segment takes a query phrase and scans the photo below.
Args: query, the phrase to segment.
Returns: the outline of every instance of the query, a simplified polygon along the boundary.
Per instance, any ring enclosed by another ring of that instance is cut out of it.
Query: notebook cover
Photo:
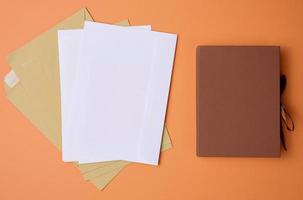
[[[256,157],[280,157],[280,79],[280,51],[278,46],[197,46],[197,109],[197,156],[223,156]]]

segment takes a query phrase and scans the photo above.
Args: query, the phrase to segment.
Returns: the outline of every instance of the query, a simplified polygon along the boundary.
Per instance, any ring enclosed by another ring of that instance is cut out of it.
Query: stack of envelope
[[[124,167],[133,162],[157,165],[159,157],[159,150],[163,151],[172,148],[171,141],[164,123],[165,114],[173,63],[177,35],[152,31],[150,26],[141,26],[129,27],[129,20],[124,20],[114,25],[95,23],[86,9],[82,9],[73,15],[9,55],[7,61],[12,69],[4,78],[5,91],[9,100],[61,151],[63,161],[72,162],[81,172],[85,180],[89,180],[99,189],[103,189]]]

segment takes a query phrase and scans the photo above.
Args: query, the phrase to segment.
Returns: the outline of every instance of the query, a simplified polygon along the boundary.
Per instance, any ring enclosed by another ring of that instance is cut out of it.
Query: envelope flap
[[[25,64],[25,60],[27,60],[32,57],[36,57],[40,55],[45,55],[45,51],[49,51],[57,54],[57,31],[61,29],[77,29],[82,28],[85,20],[93,20],[86,8],[83,8],[71,16],[54,26],[50,29],[24,45],[8,55],[7,58],[8,63],[12,65],[12,67],[16,67],[19,65]],[[53,44],[54,46],[49,46]],[[53,59],[56,60],[58,59]]]

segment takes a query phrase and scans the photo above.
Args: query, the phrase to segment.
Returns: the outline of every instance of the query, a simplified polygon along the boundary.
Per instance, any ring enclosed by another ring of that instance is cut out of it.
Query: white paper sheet
[[[77,155],[74,150],[78,146],[73,146],[75,143],[74,138],[71,133],[68,132],[69,128],[69,120],[68,116],[70,105],[72,101],[71,97],[71,93],[73,86],[75,75],[77,64],[76,66],[80,46],[82,41],[83,33],[83,29],[74,29],[72,30],[62,30],[58,31],[58,38],[60,70],[61,97],[61,108],[62,130],[62,159],[66,162],[70,162],[77,161]],[[125,28],[140,29],[150,31],[152,27],[149,25],[143,25],[145,26],[140,26],[122,27]],[[98,23],[99,26],[105,28],[114,28],[119,26]]]
[[[78,63],[68,64],[74,71],[75,77],[70,98],[65,102],[62,98],[62,105],[71,108],[66,111],[67,116],[62,118],[62,122],[67,118],[66,136],[71,137],[65,140],[72,143],[70,151],[65,151],[70,154],[71,161],[77,161],[85,163],[114,160],[125,160],[157,165],[158,160],[168,95],[176,41],[176,35],[163,33],[104,26],[97,23],[86,22],[83,34],[83,42],[78,55]],[[66,63],[61,60],[62,55],[60,51],[60,65]],[[70,54],[69,59],[75,61],[75,57]],[[65,162],[70,160],[64,155]],[[65,82],[61,80],[61,85]]]

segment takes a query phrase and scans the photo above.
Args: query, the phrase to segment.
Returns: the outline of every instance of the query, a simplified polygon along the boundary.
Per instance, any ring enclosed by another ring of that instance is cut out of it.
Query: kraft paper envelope
[[[5,82],[4,86],[7,97],[10,101],[12,103],[26,116],[27,116],[30,121],[35,124],[42,118],[43,112],[41,112],[39,104],[33,104],[34,100],[27,94],[27,90],[23,87],[22,83],[16,75],[12,69],[5,77]],[[82,173],[85,173],[83,177],[89,177],[89,174],[102,174],[103,172],[94,171],[97,169],[104,168],[108,168],[109,166],[113,166],[126,163],[130,163],[131,162],[119,161],[110,161],[108,162],[104,162],[96,164],[96,163],[78,165]],[[165,128],[162,141],[163,140],[161,148],[162,151],[166,150],[172,147],[170,139],[166,128]]]
[[[109,173],[108,173],[102,176],[98,177],[97,177],[90,181],[97,187],[97,188],[101,190],[106,187],[107,184],[121,171],[124,167],[125,166],[121,166],[117,168],[111,171],[113,172]]]
[[[99,189],[103,189],[110,181],[112,179],[127,165],[131,162],[121,161],[111,161],[109,162],[105,162],[97,164],[89,164],[79,165],[80,170],[83,174],[85,180],[89,180]],[[17,76],[9,85],[13,85],[13,89],[6,84],[5,85],[5,90],[8,98],[23,114],[27,116],[32,116],[28,118],[33,122],[39,120],[39,113],[35,114],[32,114],[34,109],[31,103],[32,102],[23,87],[21,82],[18,82]],[[164,139],[164,137],[168,137],[168,134],[164,134],[162,140],[167,142],[162,144],[162,151],[166,150],[171,148],[171,143],[169,138]]]
[[[35,114],[35,106],[30,102],[32,102],[23,87],[22,84],[12,71],[5,77],[10,78],[5,81],[10,84],[5,84],[5,90],[8,98],[24,115],[28,116],[33,121],[38,121],[40,117],[39,118],[39,113]],[[121,170],[116,169],[121,169],[129,163],[124,161],[110,161],[112,162],[107,162],[96,164],[79,165],[80,170],[84,173],[85,172],[84,176],[85,180],[90,180],[96,186],[100,189],[105,186],[110,181],[109,177],[114,177]],[[164,141],[168,142],[162,145],[162,151],[171,148],[171,144],[169,138],[163,138],[163,142]],[[168,134],[164,134],[163,137],[168,137]]]
[[[6,86],[7,95],[10,100],[24,115],[28,117],[31,122],[36,125],[43,134],[59,149],[61,149],[60,105],[59,78],[57,47],[57,29],[63,29],[82,28],[84,20],[92,20],[92,19],[86,9],[82,9],[71,17],[54,27],[37,38],[8,56],[8,61],[20,80],[19,84],[15,84],[12,88]],[[82,173],[95,171],[100,168],[101,172],[96,172],[98,179],[91,181],[96,185],[98,181],[103,182],[99,185],[106,185],[104,181],[102,168],[105,167],[109,169],[108,165],[113,166],[113,169],[120,169],[125,163],[118,161],[112,161],[114,162],[99,163],[83,165],[79,165],[79,168]],[[167,149],[171,147],[170,140],[165,128],[162,148]],[[115,170],[110,172],[112,175],[108,175],[106,180],[110,177],[114,177],[118,172]],[[119,24],[122,25],[127,25],[128,21],[124,21]]]

